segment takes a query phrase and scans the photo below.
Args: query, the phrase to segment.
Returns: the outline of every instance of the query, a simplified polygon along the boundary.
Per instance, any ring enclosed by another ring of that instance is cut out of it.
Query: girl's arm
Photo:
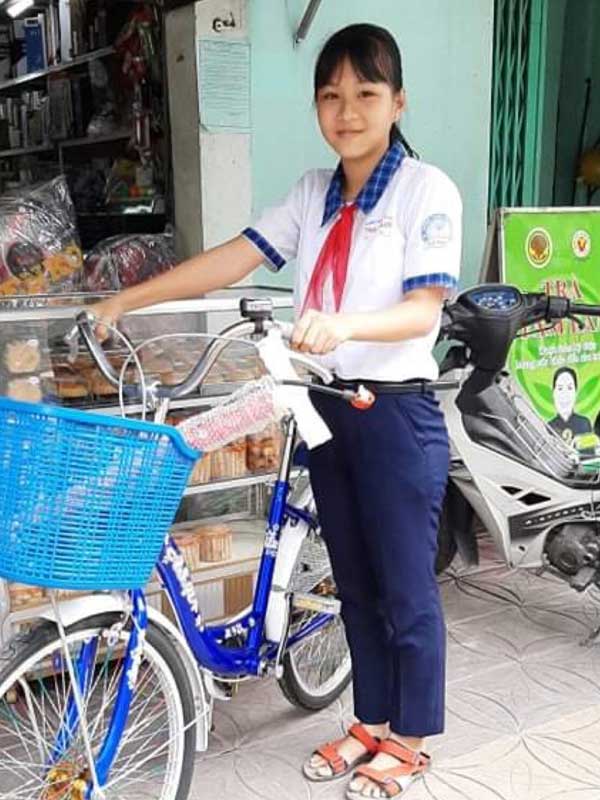
[[[315,354],[324,354],[334,349],[341,343],[348,340],[382,342],[392,342],[425,336],[433,329],[439,318],[440,310],[447,291],[444,287],[429,287],[410,291],[401,302],[382,311],[330,314],[314,311],[307,311],[295,325],[291,346],[298,350]]]
[[[173,269],[137,286],[126,289],[113,297],[90,306],[89,309],[98,320],[115,324],[122,314],[140,308],[166,301],[198,297],[212,290],[223,288],[239,281],[248,275],[264,260],[264,256],[243,236],[239,236],[221,245],[208,250],[185,261]]]

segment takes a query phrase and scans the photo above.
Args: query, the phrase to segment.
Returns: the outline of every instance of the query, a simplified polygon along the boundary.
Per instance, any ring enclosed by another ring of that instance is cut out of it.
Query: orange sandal
[[[371,759],[377,752],[381,743],[379,739],[370,735],[361,724],[355,723],[348,729],[347,734],[361,742],[368,751],[350,762],[346,761],[338,752],[339,745],[343,742],[346,737],[325,744],[313,752],[311,759],[316,755],[321,756],[326,763],[316,767],[312,766],[309,759],[303,766],[303,773],[306,778],[315,782],[323,782],[338,779],[348,774],[360,764]],[[320,771],[326,766],[330,767],[331,775],[321,775]]]
[[[425,772],[430,766],[431,757],[424,752],[414,750],[395,740],[385,739],[379,746],[378,751],[389,754],[401,762],[399,766],[381,770],[375,769],[367,765],[359,766],[354,772],[353,777],[366,777],[382,789],[386,798],[392,798],[407,790],[410,784]],[[370,796],[360,791],[348,789],[346,793],[347,800],[364,800]]]

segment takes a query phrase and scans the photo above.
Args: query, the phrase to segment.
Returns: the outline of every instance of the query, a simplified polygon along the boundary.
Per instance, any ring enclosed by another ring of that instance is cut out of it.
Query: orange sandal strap
[[[398,741],[391,739],[385,739],[379,746],[379,752],[383,752],[388,754],[400,761],[407,764],[423,768],[427,767],[430,761],[430,756],[426,753],[422,751],[416,751]]]
[[[378,738],[374,737],[359,723],[354,723],[348,730],[348,735],[351,736],[361,742],[370,754],[375,755],[379,750],[381,742]]]
[[[391,768],[384,770],[378,770],[366,765],[357,767],[354,773],[354,777],[362,776],[367,778],[384,790],[387,797],[395,797],[407,788],[407,779],[411,779],[424,771],[426,767],[421,767],[406,763],[403,763],[397,767]]]
[[[331,769],[333,775],[337,775],[343,773],[348,767],[346,760],[340,755],[336,747],[342,740],[338,740],[338,741],[326,743],[318,748],[315,752],[317,754],[323,758]]]
[[[341,739],[329,742],[319,747],[315,752],[323,758],[331,769],[333,775],[340,775],[346,771],[352,766],[339,754],[338,749],[339,745],[345,740]],[[351,736],[361,742],[370,755],[375,755],[379,748],[380,744],[380,740],[370,735],[362,725],[356,723],[349,728],[347,735]]]

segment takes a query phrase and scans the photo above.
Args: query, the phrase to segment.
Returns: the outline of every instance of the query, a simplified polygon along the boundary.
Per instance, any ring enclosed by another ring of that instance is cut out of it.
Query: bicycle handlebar
[[[226,328],[212,340],[191,371],[184,380],[173,386],[168,386],[155,382],[152,388],[155,398],[171,400],[189,396],[201,385],[212,367],[224,350],[234,341],[257,332],[256,321],[242,320]],[[120,376],[108,359],[94,331],[94,316],[84,309],[76,316],[76,325],[64,339],[71,344],[77,335],[81,336],[90,354],[104,377],[115,387],[120,386]],[[292,351],[288,351],[291,360],[302,365],[326,385],[333,381],[333,375],[329,370],[306,355]],[[293,330],[293,324],[268,319],[261,322],[261,332],[274,328],[280,329],[283,338],[289,340]],[[139,397],[142,393],[138,385],[124,384],[123,391],[128,397],[135,396]],[[134,347],[119,330],[118,335],[126,339],[133,353]]]
[[[600,306],[595,306],[583,304],[570,303],[570,314],[574,316],[600,316]]]

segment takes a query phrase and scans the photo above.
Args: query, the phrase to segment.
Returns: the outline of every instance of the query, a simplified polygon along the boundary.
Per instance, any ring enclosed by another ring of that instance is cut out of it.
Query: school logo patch
[[[427,247],[434,248],[438,248],[446,246],[453,239],[453,231],[452,222],[449,216],[443,213],[438,213],[428,216],[424,221],[421,228],[421,236],[422,240]]]
[[[535,228],[530,231],[526,241],[525,250],[527,259],[533,267],[540,269],[546,266],[549,262],[552,256],[553,248],[552,241],[547,231],[542,228]]]
[[[591,236],[586,230],[578,230],[573,235],[571,244],[573,253],[577,258],[582,259],[586,258],[590,254],[591,248]]]

